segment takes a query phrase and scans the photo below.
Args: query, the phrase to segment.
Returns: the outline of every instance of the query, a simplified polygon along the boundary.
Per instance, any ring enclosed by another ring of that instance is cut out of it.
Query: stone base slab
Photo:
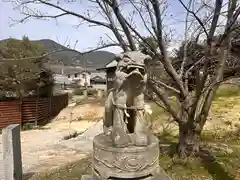
[[[92,175],[84,175],[81,180],[144,180],[172,180],[159,165],[159,146],[158,139],[154,136],[149,136],[149,144],[146,146],[131,146],[123,148],[118,148],[113,145],[108,135],[100,134],[94,137],[93,144],[93,152],[92,171]]]
[[[158,175],[154,176],[156,177],[149,177],[139,179],[141,178],[138,179],[140,180],[171,180],[171,178],[166,175],[162,175],[164,174],[160,175],[160,174]],[[82,180],[96,180],[92,177],[94,176],[88,175],[83,175],[81,179]],[[137,178],[134,178],[134,180],[138,180]],[[122,180],[125,180],[126,180],[126,178],[122,179]],[[121,177],[120,179],[119,177],[118,180],[121,180]],[[108,180],[106,179],[100,179],[103,180]],[[109,180],[113,180],[115,179],[111,179]],[[132,180],[130,179],[128,179],[128,180]]]
[[[149,137],[149,144],[146,146],[131,146],[123,148],[118,148],[113,145],[110,137],[104,134],[100,134],[95,137],[93,143],[93,177],[97,180],[102,179],[107,179],[111,177],[118,178],[127,178],[127,179],[144,177],[152,174],[153,175],[158,171],[159,163],[158,159],[159,157],[159,148],[158,139],[154,136]]]

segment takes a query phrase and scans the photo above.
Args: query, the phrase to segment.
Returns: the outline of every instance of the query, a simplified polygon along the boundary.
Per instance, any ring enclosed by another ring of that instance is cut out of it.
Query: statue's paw
[[[109,127],[103,126],[103,130],[104,134],[108,136],[111,135],[112,131],[112,127]]]
[[[148,144],[148,139],[146,135],[137,135],[135,141],[135,145],[138,146],[147,146]]]

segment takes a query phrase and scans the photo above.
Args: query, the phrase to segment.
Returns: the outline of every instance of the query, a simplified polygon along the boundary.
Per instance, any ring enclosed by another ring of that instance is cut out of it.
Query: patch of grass
[[[173,180],[239,180],[238,175],[240,167],[239,160],[240,162],[240,145],[232,144],[227,144],[227,148],[232,150],[229,154],[223,149],[215,150],[212,145],[204,148],[199,157],[184,159],[186,160],[181,159],[174,155],[176,152],[176,143],[172,143],[177,139],[169,134],[165,133],[158,138],[161,140],[165,137],[165,141],[160,142],[160,151],[159,164]],[[27,178],[29,180],[80,180],[82,175],[91,174],[91,157],[89,157],[72,163],[55,170],[33,175]],[[216,147],[222,146],[224,144],[218,141],[214,141]],[[213,137],[209,135],[208,138]]]
[[[22,131],[35,130],[44,130],[49,129],[51,128],[47,128],[43,126],[36,126],[35,123],[25,123],[24,125],[23,123],[22,130]]]
[[[233,132],[226,132],[221,135],[216,136],[216,134],[209,132],[204,132],[201,137],[202,141],[202,148],[201,156],[196,158],[190,158],[184,161],[173,156],[176,151],[176,143],[170,143],[173,142],[177,142],[177,137],[171,135],[166,133],[159,136],[160,142],[169,143],[168,153],[161,153],[160,160],[160,166],[175,180],[189,180],[193,179],[206,180],[240,180],[240,163],[239,165],[240,157],[240,137],[238,134],[240,130]]]
[[[91,174],[91,157],[87,157],[87,158],[74,162],[55,170],[51,171],[29,175],[28,174],[24,175],[23,180],[81,180],[82,175],[87,174]]]
[[[221,165],[224,169],[231,177],[235,177],[239,175],[238,174],[240,169],[240,163],[239,165],[240,159],[240,146],[236,146],[233,145],[228,147],[229,148],[233,151],[231,153],[227,153],[220,151],[215,152],[215,161]]]
[[[235,132],[222,132],[204,131],[201,137],[202,143],[202,149],[201,156],[193,158],[189,158],[186,160],[179,159],[178,157],[174,156],[176,152],[176,144],[178,140],[178,136],[173,135],[173,133],[170,129],[164,130],[161,134],[157,134],[160,142],[160,151],[159,164],[170,176],[174,180],[240,180],[240,126]],[[81,179],[81,176],[85,174],[91,174],[91,157],[71,163],[56,170],[33,175],[29,180],[76,180]],[[234,92],[239,92],[234,90],[230,89],[230,93],[227,89],[220,89],[214,101],[212,112],[221,114],[234,106],[235,100],[228,101],[228,97],[227,94],[232,97],[236,95]],[[157,121],[168,122],[169,115],[161,108],[154,103],[150,103],[153,113],[151,119],[153,122]],[[92,100],[88,99],[84,102],[89,101],[96,103],[96,100]]]
[[[91,97],[98,95],[97,94],[97,89],[91,88],[87,88],[87,95]],[[76,88],[75,90],[74,88],[73,94],[78,95],[84,95],[84,93],[85,89],[83,88]]]
[[[158,134],[155,135],[158,137],[160,143],[164,144],[168,144],[175,143],[178,141],[178,136],[173,135],[172,133],[167,130],[163,131],[162,133]]]
[[[221,85],[216,93],[215,98],[214,96],[214,100],[216,100],[220,98],[227,97],[229,97],[240,96],[240,87],[236,85]]]
[[[74,88],[73,94],[76,95],[81,95],[79,96],[83,95],[84,90],[80,88],[76,88],[75,90]]]
[[[166,171],[173,180],[211,180],[211,174],[210,176],[208,172],[202,165],[201,160],[200,158],[190,159],[186,160],[188,161],[183,161],[182,159],[178,159],[178,158],[173,159],[169,156],[163,156],[162,158],[161,156],[159,162],[161,167]]]
[[[30,130],[34,129],[34,125],[35,127],[34,123],[25,123],[24,125],[23,123],[22,129],[23,131]]]
[[[225,143],[229,144],[240,145],[240,127],[238,127],[235,131],[231,131],[217,132],[207,131],[203,131],[201,135],[201,141],[203,142],[210,143],[214,142],[215,143]]]
[[[217,113],[220,114],[218,113],[224,114],[222,113],[228,112],[229,109],[234,108],[235,105],[239,103],[239,96],[236,96],[236,98],[226,97],[219,97],[215,98],[212,104],[211,110],[213,110],[211,111],[217,114]]]
[[[219,151],[214,150],[210,147],[208,147],[206,152],[202,151],[200,157],[189,158],[185,160],[181,159],[176,156],[172,156],[175,151],[176,153],[176,145],[172,144],[169,148],[168,154],[162,153],[159,160],[160,165],[169,175],[173,180],[240,180],[239,176],[240,164],[239,165],[240,157],[240,147],[228,146],[231,151],[230,153],[227,153],[223,150],[217,150]],[[220,144],[216,144],[216,146],[220,146]]]
[[[159,107],[156,103],[152,102],[149,103],[149,104],[151,107],[152,112],[151,117],[151,122],[153,122],[160,119],[162,120],[166,120],[169,116],[169,115],[163,108]]]

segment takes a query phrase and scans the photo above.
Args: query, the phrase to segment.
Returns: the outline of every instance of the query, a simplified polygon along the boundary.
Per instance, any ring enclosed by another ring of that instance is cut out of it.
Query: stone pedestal
[[[18,124],[13,124],[3,129],[2,136],[3,153],[4,177],[5,180],[21,180],[22,178],[22,166],[21,147],[20,129],[20,125]]]
[[[122,180],[126,179],[143,180],[170,180],[166,173],[159,167],[159,147],[158,140],[155,136],[151,136],[149,140],[149,145],[145,147],[137,147],[133,146],[124,148],[119,148],[113,147],[112,143],[109,137],[103,134],[99,134],[94,138],[93,147],[93,162],[92,166],[93,172],[91,176],[83,176],[81,180],[100,180],[115,179]]]

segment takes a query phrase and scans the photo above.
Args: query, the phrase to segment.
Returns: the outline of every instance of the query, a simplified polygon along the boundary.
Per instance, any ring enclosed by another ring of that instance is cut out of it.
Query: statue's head
[[[146,73],[146,62],[152,59],[151,58],[151,57],[140,52],[136,51],[131,51],[127,52],[120,54],[116,56],[116,60],[118,61],[118,68],[120,68],[126,73],[130,76],[138,74],[142,76],[144,76]]]
[[[152,59],[151,58],[151,57],[140,52],[134,51],[129,51],[131,52],[126,52],[118,55],[117,54],[116,59],[118,62],[117,69],[127,74],[127,79],[132,80],[138,81],[142,81],[146,75],[146,62]]]

